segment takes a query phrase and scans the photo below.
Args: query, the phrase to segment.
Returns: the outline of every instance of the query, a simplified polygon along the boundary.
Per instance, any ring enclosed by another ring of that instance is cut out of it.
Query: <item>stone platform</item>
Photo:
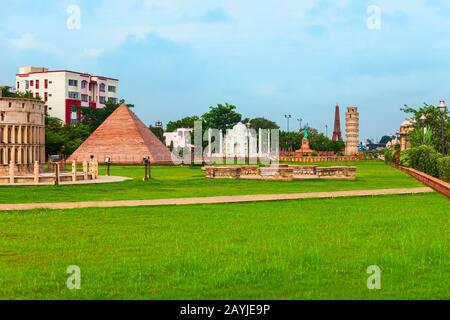
[[[207,178],[214,179],[237,179],[260,180],[302,180],[313,179],[336,180],[354,180],[356,177],[356,167],[348,166],[342,166],[324,167],[314,166],[292,165],[280,165],[276,166],[265,167],[253,166],[207,166],[203,168]]]

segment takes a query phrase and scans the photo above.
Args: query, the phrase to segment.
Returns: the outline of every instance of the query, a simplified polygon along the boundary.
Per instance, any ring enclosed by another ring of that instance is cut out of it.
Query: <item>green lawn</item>
[[[66,210],[62,211],[42,210],[0,213],[0,298],[91,299],[313,299],[450,299],[450,264],[449,201],[437,193],[419,195],[255,203],[210,205]],[[207,194],[212,182],[206,182],[199,178],[198,170],[161,168],[155,171],[159,179],[146,188],[156,187],[154,192],[141,193],[143,197],[161,195],[168,193],[190,195],[185,190],[189,184],[199,187],[198,193]],[[359,181],[350,186],[384,187],[383,179],[391,176],[389,186],[417,185],[403,175],[376,164],[382,170],[379,177],[362,163]],[[81,290],[67,290],[66,285],[66,267],[77,264],[81,269]],[[368,290],[366,269],[370,265],[378,265],[382,268],[381,290]],[[174,180],[171,186],[161,179],[166,173],[192,174],[192,180],[177,188]],[[308,190],[300,182],[295,189],[285,185],[286,191]],[[39,200],[32,194],[23,194],[30,201]],[[245,191],[254,190],[251,184],[243,183]],[[91,198],[102,198],[101,191],[95,191]],[[317,189],[327,185],[307,183]],[[138,181],[127,184],[137,189]],[[338,182],[332,185],[337,189],[344,186]],[[159,184],[167,191],[156,191]],[[273,186],[269,192],[282,191]],[[242,185],[230,181],[228,185]]]
[[[96,185],[57,186],[38,186],[20,187],[0,186],[0,203],[51,202],[101,200],[125,200],[188,197],[230,195],[265,194],[292,193],[322,191],[332,191],[391,188],[414,187],[422,186],[418,181],[380,161],[361,161],[346,163],[325,163],[319,164],[328,166],[337,165],[352,165],[357,166],[357,179],[353,181],[327,181],[317,180],[295,181],[259,181],[237,180],[211,180],[205,179],[204,174],[199,167],[152,167],[153,180],[143,183],[142,178],[144,170],[142,166],[112,166],[111,171],[112,175],[132,177],[133,180],[119,183]],[[100,175],[105,173],[105,168],[101,167]]]

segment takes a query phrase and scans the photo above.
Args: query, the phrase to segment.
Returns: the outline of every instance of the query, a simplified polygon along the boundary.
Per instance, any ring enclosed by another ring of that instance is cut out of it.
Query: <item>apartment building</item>
[[[64,70],[50,70],[40,67],[21,67],[16,77],[16,91],[19,92],[31,91],[33,95],[41,97],[44,100],[47,113],[52,117],[56,117],[68,124],[77,123],[80,119],[79,107],[99,108],[103,108],[108,100],[117,103],[119,96],[119,80],[106,77],[93,75],[86,73]]]

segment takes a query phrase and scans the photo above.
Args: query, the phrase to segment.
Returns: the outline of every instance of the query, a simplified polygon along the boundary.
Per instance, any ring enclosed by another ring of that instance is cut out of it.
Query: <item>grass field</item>
[[[450,299],[450,264],[449,201],[436,193],[422,195],[290,201],[262,203],[101,209],[86,209],[59,211],[43,210],[20,212],[0,213],[0,298],[87,299],[355,299]],[[81,269],[81,290],[66,289],[66,267],[77,264]],[[367,290],[368,265],[378,265],[382,268],[381,290]]]
[[[148,182],[142,182],[143,170],[142,166],[112,166],[111,175],[132,177],[134,180],[118,183],[97,185],[55,186],[38,186],[18,187],[0,186],[0,203],[52,202],[102,200],[126,200],[210,196],[231,195],[264,194],[297,193],[304,192],[397,188],[416,187],[422,185],[407,175],[379,161],[361,161],[345,163],[321,163],[325,166],[340,165],[352,165],[357,166],[357,179],[353,181],[327,181],[317,180],[295,181],[259,181],[237,180],[207,180],[199,167],[152,167],[152,180]],[[105,173],[105,168],[101,167],[100,175]]]

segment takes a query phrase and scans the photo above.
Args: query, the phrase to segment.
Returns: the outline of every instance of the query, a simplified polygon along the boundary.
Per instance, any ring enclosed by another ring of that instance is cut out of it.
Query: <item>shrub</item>
[[[448,157],[444,157],[437,160],[437,164],[439,177],[440,179],[445,181],[450,182],[450,156],[446,156]]]
[[[398,164],[398,158],[396,154],[398,153],[396,149],[386,149],[384,153],[385,158],[385,162],[389,164],[394,162]]]
[[[400,153],[399,165],[406,167],[412,167],[411,154],[410,150],[412,149],[408,149],[403,151]]]
[[[434,148],[430,146],[423,145],[416,148],[413,148],[409,150],[411,157],[411,165],[413,168],[438,178],[437,159],[441,158],[441,154],[434,149]]]

